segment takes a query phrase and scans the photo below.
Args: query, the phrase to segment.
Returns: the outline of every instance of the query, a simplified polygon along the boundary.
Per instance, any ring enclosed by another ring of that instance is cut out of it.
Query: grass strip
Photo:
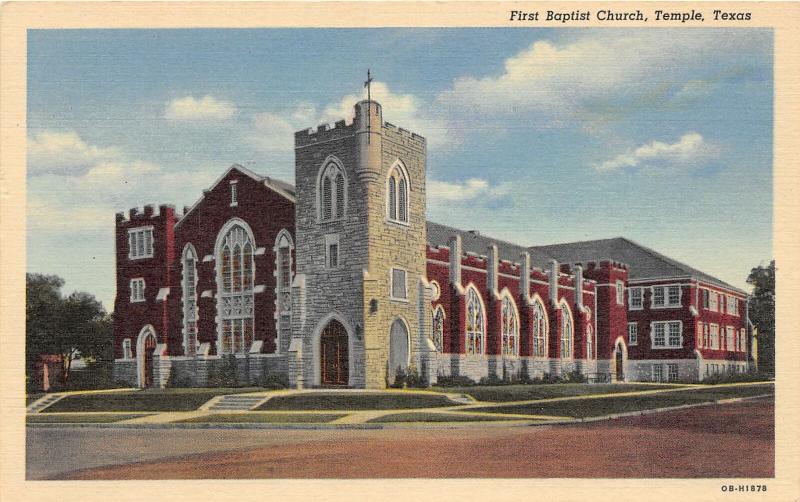
[[[461,414],[414,412],[407,412],[405,413],[398,413],[386,415],[368,420],[368,423],[415,422],[413,423],[424,422],[438,423],[449,422],[470,422],[493,421],[525,420],[521,418],[514,418],[499,416],[473,415]]]
[[[681,387],[681,384],[609,384],[562,383],[558,384],[539,384],[517,385],[461,387],[444,387],[431,389],[443,392],[460,393],[468,394],[480,401],[489,402],[504,402],[579,396],[594,394],[609,394],[649,390],[657,390]]]
[[[46,414],[41,413],[26,416],[26,423],[111,423],[124,420],[149,416],[149,414],[83,414],[79,413],[61,414]]]
[[[325,393],[314,393],[283,396],[275,396],[260,406],[257,410],[383,410],[417,408],[445,407],[455,405],[445,396],[437,394],[392,392],[387,394]]]
[[[172,422],[175,423],[327,423],[345,416],[345,414],[306,414],[286,413],[282,414],[276,413],[246,413],[232,414],[218,413]]]
[[[174,388],[172,389],[149,389],[138,391],[69,395],[43,410],[42,413],[61,412],[145,411],[194,411],[212,398],[219,395],[252,392],[264,390],[260,388]]]
[[[728,399],[754,396],[768,394],[774,394],[774,386],[770,384],[750,386],[715,388],[692,388],[679,392],[672,392],[650,395],[613,397],[568,401],[550,402],[480,408],[481,412],[496,413],[505,413],[539,415],[551,415],[568,416],[581,418],[667,407],[715,401],[721,399]]]

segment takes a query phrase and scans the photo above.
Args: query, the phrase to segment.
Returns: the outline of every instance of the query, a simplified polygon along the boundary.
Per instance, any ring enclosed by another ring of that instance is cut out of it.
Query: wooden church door
[[[349,372],[348,337],[344,326],[336,320],[332,320],[323,331],[320,342],[321,346],[321,383],[324,385],[347,385]]]

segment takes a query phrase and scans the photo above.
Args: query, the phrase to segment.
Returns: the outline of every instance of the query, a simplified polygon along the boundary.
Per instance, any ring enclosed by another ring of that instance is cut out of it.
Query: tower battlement
[[[128,213],[120,212],[116,212],[116,222],[117,226],[134,226],[153,223],[152,219],[163,217],[168,217],[175,218],[176,216],[174,205],[168,204],[163,204],[156,206],[153,204],[149,204],[141,208],[133,208],[129,209]]]

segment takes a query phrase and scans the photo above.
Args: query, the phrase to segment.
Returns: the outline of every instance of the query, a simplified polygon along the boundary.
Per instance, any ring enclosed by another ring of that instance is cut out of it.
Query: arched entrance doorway
[[[388,369],[388,382],[393,385],[398,372],[407,373],[409,362],[409,337],[408,330],[405,323],[400,319],[396,319],[392,324],[390,330],[389,362]]]
[[[137,362],[138,382],[140,388],[148,388],[154,386],[154,358],[157,341],[153,327],[149,325],[143,328],[140,333],[137,342]]]
[[[338,321],[333,318],[327,325],[322,332],[320,338],[320,380],[322,385],[348,385],[349,369],[348,336],[345,327]]]
[[[627,351],[624,343],[622,339],[618,339],[615,344],[614,355],[614,381],[620,382],[624,382],[625,380],[624,368],[627,357]]]

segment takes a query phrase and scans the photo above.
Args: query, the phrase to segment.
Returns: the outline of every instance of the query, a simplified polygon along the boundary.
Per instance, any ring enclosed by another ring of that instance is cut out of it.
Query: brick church
[[[519,379],[578,373],[597,381],[700,381],[714,374],[746,372],[754,363],[745,292],[625,238],[528,247],[494,239],[473,230],[465,231],[426,221],[426,139],[384,121],[380,103],[369,100],[356,103],[354,119],[295,133],[295,186],[235,165],[224,172],[194,205],[179,215],[171,205],[149,206],[116,215],[115,380],[139,387],[215,385],[223,373],[240,385],[279,381],[292,387],[341,386],[384,389],[400,374],[415,374],[427,385],[447,377]]]

